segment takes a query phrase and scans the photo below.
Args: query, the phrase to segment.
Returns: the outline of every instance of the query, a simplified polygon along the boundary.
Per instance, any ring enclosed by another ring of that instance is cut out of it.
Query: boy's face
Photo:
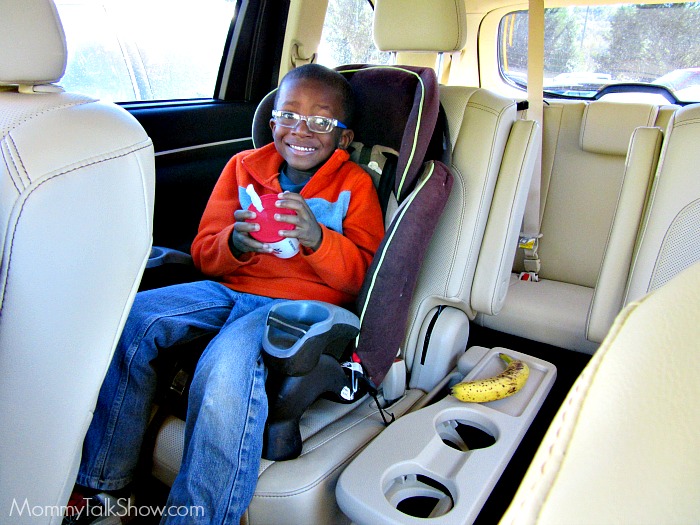
[[[273,118],[270,122],[276,148],[291,168],[303,171],[309,171],[324,163],[337,148],[346,149],[353,139],[353,131],[335,127],[330,133],[318,133],[310,132],[305,121],[300,121],[294,129],[278,125]],[[340,95],[322,83],[311,79],[298,79],[283,82],[277,97],[276,109],[289,111],[305,116],[321,116],[333,118],[342,122],[344,117]]]

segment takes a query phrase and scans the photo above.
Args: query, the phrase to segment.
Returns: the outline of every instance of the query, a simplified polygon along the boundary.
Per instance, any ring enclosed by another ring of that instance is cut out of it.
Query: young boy
[[[372,182],[360,167],[349,161],[346,149],[354,137],[349,127],[353,113],[352,89],[341,75],[317,64],[295,68],[280,83],[270,124],[275,143],[235,155],[225,167],[207,205],[191,250],[196,267],[213,279],[138,293],[99,396],[95,414],[85,440],[77,484],[100,492],[121,490],[132,481],[157,386],[152,362],[160,352],[208,333],[217,333],[200,357],[190,390],[182,464],[166,505],[173,508],[203,507],[204,515],[164,516],[163,523],[215,523],[238,524],[253,495],[257,479],[267,407],[264,367],[261,356],[262,338],[268,310],[281,299],[315,299],[342,305],[353,302],[384,231],[379,203]],[[249,236],[260,227],[247,219],[256,219],[245,188],[251,183],[258,194],[279,194],[278,207],[292,209],[297,215],[278,214],[275,218],[293,225],[294,229],[280,231],[281,236],[298,239],[301,251],[289,260],[273,256],[271,247]]]

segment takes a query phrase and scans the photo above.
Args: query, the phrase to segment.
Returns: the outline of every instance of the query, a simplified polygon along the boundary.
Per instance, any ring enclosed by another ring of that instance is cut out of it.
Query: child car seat
[[[442,159],[449,163],[450,143],[446,120],[441,112],[435,72],[429,68],[398,66],[349,65],[337,68],[351,83],[358,109],[353,128],[355,135],[351,157],[369,172],[377,187],[388,228],[366,276],[356,307],[359,318],[359,333],[350,351],[354,350],[354,362],[360,362],[369,389],[373,390],[381,383],[396,357],[405,332],[409,305],[424,254],[452,186],[452,175]],[[314,350],[314,362],[323,372],[313,370],[313,365],[305,364],[306,380],[299,377],[298,357],[289,356],[287,367],[276,357],[265,356],[274,371],[268,379],[269,411],[263,455],[266,459],[276,460],[296,458],[301,451],[301,437],[298,426],[303,411],[322,394],[335,393],[334,399],[352,401],[357,397],[340,394],[343,389],[351,388],[353,395],[358,388],[353,380],[342,381],[345,376],[338,358],[344,355],[345,345],[358,334],[348,332],[344,342],[333,337],[333,346],[322,352]],[[274,91],[259,104],[253,127],[253,143],[258,147],[273,141],[268,123],[274,102]],[[283,306],[287,311],[308,309],[308,301],[291,301]],[[291,323],[279,323],[276,312],[270,312],[277,329]],[[357,366],[346,365],[349,378],[359,371]],[[329,361],[327,354],[332,354],[335,359]]]
[[[264,347],[268,374],[267,387],[269,404],[262,457],[275,461],[296,458],[302,451],[302,440],[299,424],[305,410],[321,396],[345,403],[356,401],[368,390],[374,393],[394,361],[405,333],[409,305],[424,255],[452,187],[452,176],[446,165],[450,163],[451,144],[445,115],[440,104],[436,74],[430,67],[349,65],[337,68],[351,83],[357,108],[353,128],[355,140],[350,146],[351,158],[369,173],[378,190],[387,230],[369,269],[356,304],[355,314],[335,306],[314,301],[288,301],[275,306],[268,317]],[[196,361],[186,356],[182,363],[176,363],[166,400],[153,421],[152,430],[157,430],[169,412],[185,417],[188,382]],[[276,91],[272,90],[258,105],[253,122],[253,144],[257,148],[273,141],[269,123]],[[148,440],[157,439],[150,431]],[[240,202],[244,208],[250,203]]]

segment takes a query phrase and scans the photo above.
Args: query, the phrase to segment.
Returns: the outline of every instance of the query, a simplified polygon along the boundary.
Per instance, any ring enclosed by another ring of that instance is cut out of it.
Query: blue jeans
[[[265,369],[261,355],[262,340],[267,312],[279,300],[237,292],[215,282],[203,281],[140,292],[136,298],[99,395],[95,413],[86,437],[77,483],[100,490],[113,490],[125,487],[132,479],[149,419],[156,390],[156,375],[152,362],[160,352],[208,333],[218,333],[211,341],[198,362],[190,389],[183,457],[180,471],[171,489],[167,506],[203,506],[205,516],[190,515],[163,519],[168,523],[217,523],[238,524],[254,493],[262,448],[262,436],[267,413],[267,400],[265,392]]]

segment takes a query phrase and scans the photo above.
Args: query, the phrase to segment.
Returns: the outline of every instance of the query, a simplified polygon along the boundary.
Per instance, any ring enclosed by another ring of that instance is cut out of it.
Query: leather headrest
[[[580,132],[580,148],[585,151],[610,155],[626,156],[632,134],[637,127],[646,126],[654,126],[659,107],[652,104],[595,101],[588,104],[585,108]]]
[[[432,0],[428,3],[424,0],[376,0],[374,18],[374,42],[381,51],[410,51],[453,52],[461,50],[466,45],[466,14],[464,0]]]
[[[0,21],[0,78],[0,84],[26,84],[33,85],[54,83],[59,80],[65,72],[67,53],[65,37],[57,10],[52,0],[3,0]]]

